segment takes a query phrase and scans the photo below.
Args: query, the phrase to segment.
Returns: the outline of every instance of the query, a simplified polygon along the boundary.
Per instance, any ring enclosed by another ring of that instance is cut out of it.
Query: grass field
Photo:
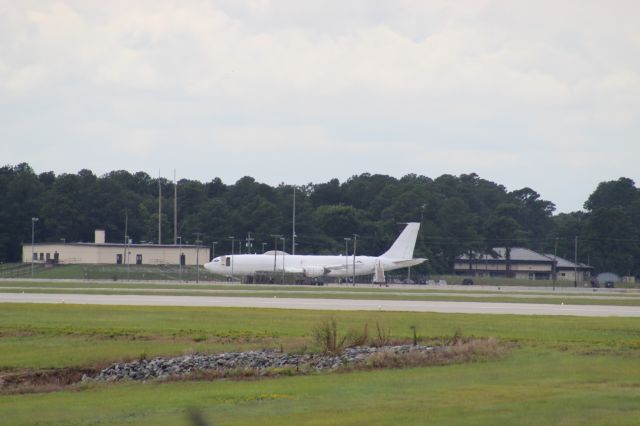
[[[408,338],[414,325],[424,341],[440,340],[460,331],[467,336],[492,337],[517,343],[506,359],[476,363],[395,370],[366,371],[242,381],[94,384],[48,393],[0,396],[0,418],[3,424],[185,424],[190,409],[197,409],[210,424],[482,424],[636,424],[640,414],[640,318],[592,318],[374,312],[331,312],[248,309],[42,305],[3,305],[0,310],[0,368],[6,373],[69,366],[94,366],[121,359],[196,351],[217,351],[255,347],[283,347],[287,350],[314,350],[310,330],[321,320],[334,317],[342,331],[380,323],[389,328],[395,338]]]

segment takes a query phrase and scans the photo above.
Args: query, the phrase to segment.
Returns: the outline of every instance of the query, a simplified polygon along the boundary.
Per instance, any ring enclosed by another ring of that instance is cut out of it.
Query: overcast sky
[[[217,176],[230,185],[246,174],[269,184],[323,182],[365,172],[401,176],[412,173],[433,177],[474,172],[511,190],[529,186],[557,205],[559,212],[578,210],[599,182],[625,176],[640,182],[640,2],[636,0],[519,1],[459,0],[332,1],[268,0],[174,1],[0,0],[0,164],[27,162],[38,172],[75,173],[85,167],[99,174],[121,169],[173,176],[208,181]]]

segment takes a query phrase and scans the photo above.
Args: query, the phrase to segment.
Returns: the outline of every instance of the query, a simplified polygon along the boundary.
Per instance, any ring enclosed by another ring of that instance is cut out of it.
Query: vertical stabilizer
[[[381,256],[382,257],[394,259],[401,259],[405,260],[413,258],[413,253],[419,229],[421,223],[415,222],[407,223],[405,228],[393,244],[390,249]]]

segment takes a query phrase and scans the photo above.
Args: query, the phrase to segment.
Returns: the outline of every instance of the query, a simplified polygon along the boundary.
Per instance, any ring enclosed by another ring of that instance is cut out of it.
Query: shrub
[[[322,321],[312,329],[312,335],[323,353],[339,354],[343,350],[348,336],[338,337],[337,328],[337,323],[335,319]]]

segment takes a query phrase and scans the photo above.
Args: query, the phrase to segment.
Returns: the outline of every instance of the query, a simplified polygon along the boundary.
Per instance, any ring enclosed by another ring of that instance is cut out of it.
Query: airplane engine
[[[303,268],[303,272],[306,277],[314,278],[316,277],[320,277],[325,275],[327,271],[324,267],[320,266],[309,266]]]

